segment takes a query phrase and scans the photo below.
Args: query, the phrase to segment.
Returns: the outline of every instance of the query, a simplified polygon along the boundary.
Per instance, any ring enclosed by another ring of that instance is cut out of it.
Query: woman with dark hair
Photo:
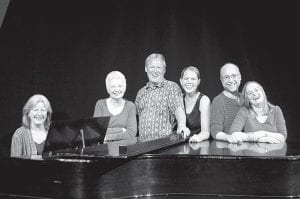
[[[231,135],[228,139],[229,142],[234,143],[245,141],[261,142],[274,143],[280,143],[285,142],[287,136],[287,132],[285,120],[282,112],[279,106],[272,105],[267,99],[265,92],[262,86],[258,83],[254,81],[248,81],[244,86],[242,91],[243,103],[243,107],[239,110],[231,127],[230,131]]]
[[[207,96],[202,93],[198,91],[198,89],[200,82],[200,72],[196,67],[192,66],[188,66],[182,70],[180,80],[181,85],[184,91],[184,105],[186,116],[186,126],[190,129],[191,135],[189,142],[200,142],[209,138],[210,134],[210,100]]]
[[[49,101],[44,95],[36,94],[29,98],[24,107],[23,106],[22,126],[16,130],[12,137],[11,148],[11,157],[16,157],[25,156],[29,157],[33,155],[41,155],[44,147],[45,142],[49,128],[51,120],[52,113],[52,109]]]

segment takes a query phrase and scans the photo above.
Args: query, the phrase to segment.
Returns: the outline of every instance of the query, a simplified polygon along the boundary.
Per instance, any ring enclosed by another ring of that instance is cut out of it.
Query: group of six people
[[[181,71],[180,82],[184,95],[176,83],[165,79],[166,67],[166,59],[162,54],[154,53],[148,56],[145,61],[145,71],[149,81],[138,92],[134,103],[125,99],[124,95],[126,90],[126,78],[120,71],[112,71],[105,77],[106,89],[110,97],[96,101],[93,117],[111,116],[105,138],[105,142],[135,139],[138,131],[138,140],[143,142],[168,136],[174,132],[182,133],[184,137],[189,137],[189,142],[199,142],[209,139],[210,135],[215,139],[235,143],[240,143],[246,141],[256,142],[277,143],[285,142],[287,135],[287,131],[284,116],[279,106],[272,105],[267,99],[264,89],[258,82],[252,81],[246,82],[240,94],[239,89],[241,81],[241,76],[238,66],[228,62],[220,68],[220,79],[224,89],[220,94],[215,97],[211,103],[209,97],[202,93],[198,89],[201,80],[198,68],[193,66],[186,67]],[[11,147],[11,157],[21,156],[41,155],[51,121],[52,109],[48,100],[45,96],[37,94],[31,97],[26,103],[23,110],[22,126],[16,130],[12,138]]]

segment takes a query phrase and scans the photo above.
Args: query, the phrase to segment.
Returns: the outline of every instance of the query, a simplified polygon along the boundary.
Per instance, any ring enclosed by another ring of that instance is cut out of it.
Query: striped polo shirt
[[[216,138],[216,134],[219,132],[229,133],[232,124],[235,118],[235,117],[241,106],[237,100],[226,97],[222,92],[214,98],[211,107],[211,121],[210,119],[211,124],[210,125],[211,129],[211,134],[213,138]]]

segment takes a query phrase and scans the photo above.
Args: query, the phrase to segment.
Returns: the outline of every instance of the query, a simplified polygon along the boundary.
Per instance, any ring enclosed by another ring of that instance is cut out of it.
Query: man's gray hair
[[[146,58],[145,62],[145,66],[147,66],[148,62],[153,59],[160,59],[162,62],[165,68],[166,66],[166,61],[164,55],[157,53],[153,53],[151,54]]]

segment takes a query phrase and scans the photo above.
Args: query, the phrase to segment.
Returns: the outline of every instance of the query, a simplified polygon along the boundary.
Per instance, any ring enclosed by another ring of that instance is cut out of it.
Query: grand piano
[[[219,198],[281,198],[300,197],[300,152],[300,148],[297,144],[289,143],[277,144],[255,143],[246,142],[239,144],[231,144],[226,142],[211,140],[204,141],[200,143],[189,143],[179,135],[175,134],[168,137],[142,142],[136,140],[130,141],[119,141],[100,144],[99,143],[84,147],[50,148],[41,156],[36,156],[16,158],[0,158],[0,197],[11,198]]]

